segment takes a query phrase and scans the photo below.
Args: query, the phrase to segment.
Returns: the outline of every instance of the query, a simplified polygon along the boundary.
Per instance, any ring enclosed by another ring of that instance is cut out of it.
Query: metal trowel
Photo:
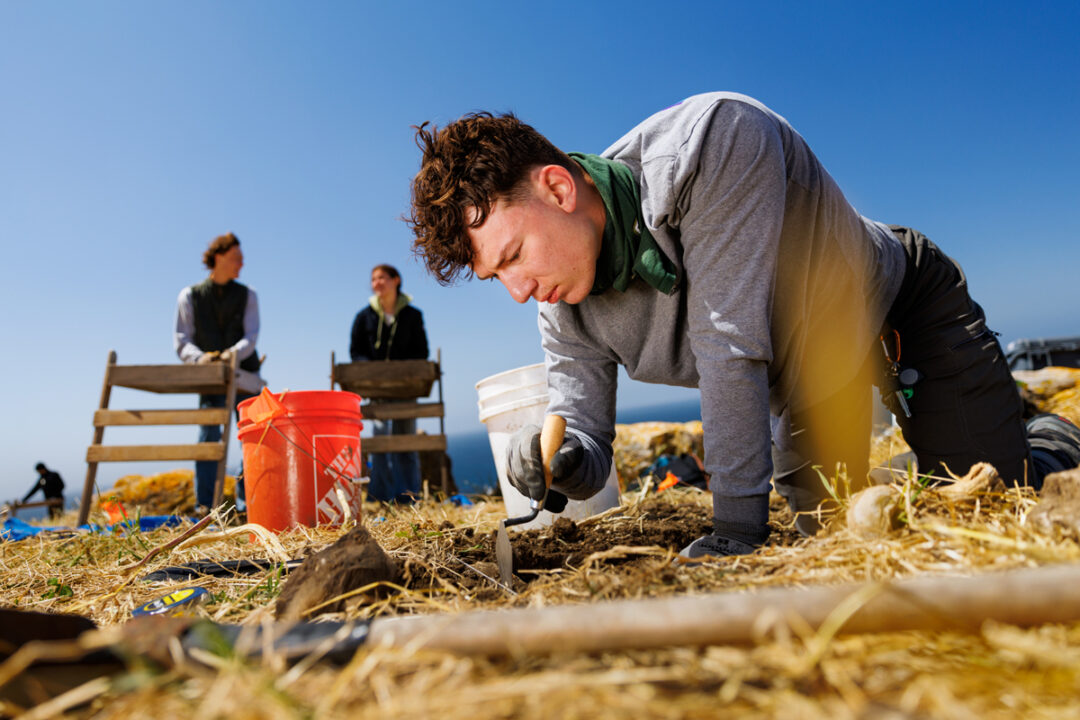
[[[545,419],[540,438],[541,454],[545,479],[545,489],[543,497],[530,499],[530,512],[525,515],[500,521],[497,531],[495,547],[500,580],[503,585],[511,586],[513,570],[513,557],[507,527],[529,522],[536,518],[545,505],[552,481],[551,460],[562,444],[565,433],[566,422],[563,417],[556,415],[548,415]]]

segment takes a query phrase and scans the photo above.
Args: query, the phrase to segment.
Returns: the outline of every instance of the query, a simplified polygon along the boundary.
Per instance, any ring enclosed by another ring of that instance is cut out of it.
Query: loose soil
[[[656,565],[658,557],[673,556],[694,540],[712,531],[711,496],[683,493],[683,501],[656,495],[620,514],[579,522],[559,517],[551,526],[540,529],[510,532],[514,575],[513,590],[522,591],[539,580],[560,573],[571,573],[589,565],[624,574]],[[422,534],[441,536],[434,542],[427,542],[423,557],[405,561],[406,585],[415,590],[430,587],[453,585],[477,600],[505,598],[506,590],[497,583],[498,573],[495,549],[495,531],[480,533],[445,522],[435,530],[416,529]],[[775,495],[771,509],[772,545],[790,545],[800,537],[790,527],[791,517],[782,499]]]
[[[510,533],[515,573],[527,580],[538,571],[580,567],[589,556],[619,546],[642,547],[657,547],[677,552],[695,539],[711,531],[711,514],[708,509],[698,505],[680,505],[651,503],[635,517],[614,519],[609,522],[588,523],[580,524],[566,518],[558,518],[550,527]],[[495,536],[494,531],[482,537],[480,547],[476,543],[458,548],[462,559],[495,562],[494,542]],[[608,564],[619,565],[633,558],[611,558]]]

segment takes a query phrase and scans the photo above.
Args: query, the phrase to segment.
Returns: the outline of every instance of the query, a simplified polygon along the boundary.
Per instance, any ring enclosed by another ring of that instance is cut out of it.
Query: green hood
[[[412,299],[410,295],[399,292],[394,312],[395,317],[405,306],[410,304]],[[385,319],[383,309],[377,295],[372,295],[369,299],[369,305],[375,311],[379,317],[382,323]]]

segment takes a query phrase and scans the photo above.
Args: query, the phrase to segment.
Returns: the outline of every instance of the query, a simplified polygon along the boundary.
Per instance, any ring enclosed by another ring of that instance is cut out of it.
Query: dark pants
[[[213,507],[213,498],[217,475],[218,463],[213,461],[197,461],[195,469],[195,482],[196,504],[208,508]],[[218,425],[200,426],[198,442],[218,442],[222,436],[222,426]],[[221,394],[213,395],[200,395],[200,408],[225,408],[225,395]],[[242,471],[235,490],[238,506],[245,497]],[[246,394],[237,393],[236,406],[244,400],[255,396]],[[234,411],[238,420],[239,416],[234,404]]]
[[[922,234],[906,228],[893,228],[908,256],[905,278],[882,331],[891,355],[902,368],[913,368],[921,374],[907,402],[912,416],[907,418],[894,394],[897,387],[888,370],[884,351],[876,341],[859,375],[833,397],[810,408],[792,414],[793,450],[784,453],[774,449],[774,482],[778,491],[792,502],[800,494],[799,509],[805,509],[810,493],[822,497],[820,477],[812,468],[818,464],[831,477],[838,462],[847,464],[848,476],[857,485],[865,483],[870,429],[870,382],[877,384],[916,456],[919,474],[948,478],[947,470],[962,477],[977,461],[991,462],[1006,482],[1039,486],[1042,479],[1034,476],[1017,388],[997,339],[986,326],[983,309],[970,297],[962,269]]]

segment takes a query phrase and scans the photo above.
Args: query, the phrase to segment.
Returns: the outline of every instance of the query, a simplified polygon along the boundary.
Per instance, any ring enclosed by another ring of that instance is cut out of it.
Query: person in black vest
[[[259,329],[259,318],[256,292],[236,281],[243,266],[243,255],[238,238],[231,232],[214,239],[203,254],[203,263],[210,271],[209,277],[202,282],[183,289],[178,299],[174,338],[174,345],[179,358],[186,363],[229,362],[234,355],[240,368],[258,373],[260,362],[255,347]],[[217,463],[212,461],[197,461],[196,466],[196,502],[199,509],[212,506]],[[199,442],[218,442],[221,438],[221,425],[201,426]],[[200,408],[225,407],[225,395],[200,395]],[[237,499],[243,497],[242,482],[236,489]],[[237,393],[237,403],[251,396]]]
[[[356,315],[351,331],[350,356],[353,361],[427,359],[429,350],[421,311],[410,304],[412,297],[400,292],[401,276],[393,266],[382,264],[372,269],[371,284],[373,292],[368,305]],[[372,455],[371,479],[368,490],[369,497],[383,501],[408,502],[420,492],[419,456],[416,452],[382,453]],[[414,434],[416,430],[416,419],[385,420],[371,420],[374,434]]]
[[[22,503],[28,502],[31,497],[40,490],[44,493],[45,501],[59,499],[62,504],[49,506],[49,512],[50,518],[58,517],[62,512],[63,492],[65,485],[61,477],[57,472],[49,470],[44,463],[38,462],[35,468],[39,474],[39,479],[23,499]]]

